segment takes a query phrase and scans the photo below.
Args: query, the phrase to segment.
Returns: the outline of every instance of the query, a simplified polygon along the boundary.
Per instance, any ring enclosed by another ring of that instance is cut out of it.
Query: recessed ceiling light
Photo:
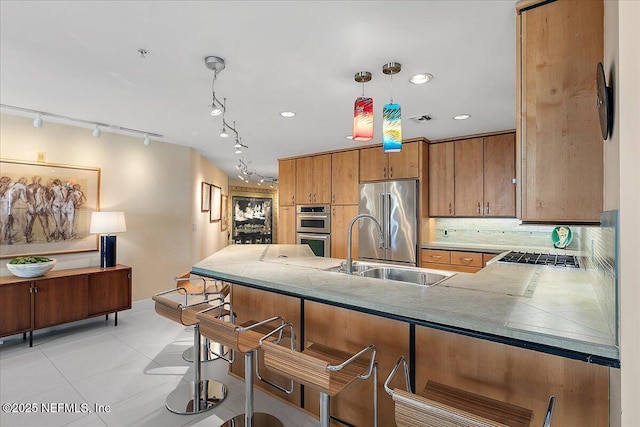
[[[349,140],[352,140],[353,138],[353,136],[351,135],[346,135],[345,138]]]
[[[463,120],[467,119],[471,117],[469,114],[461,114],[453,117],[454,120]]]
[[[422,84],[426,83],[432,79],[433,77],[434,76],[428,73],[421,73],[415,75],[410,78],[410,82],[414,84]]]
[[[297,114],[295,112],[287,111],[283,111],[285,112],[281,112],[280,114],[282,117],[289,118],[293,117]]]

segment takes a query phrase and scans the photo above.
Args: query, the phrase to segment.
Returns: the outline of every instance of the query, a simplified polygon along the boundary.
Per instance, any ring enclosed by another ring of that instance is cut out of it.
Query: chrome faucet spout
[[[359,214],[354,217],[350,222],[348,226],[347,247],[346,272],[348,274],[352,274],[353,270],[352,247],[352,229],[354,224],[359,220],[363,218],[367,218],[373,221],[376,225],[380,235],[380,240],[382,245],[384,238],[384,234],[380,223],[377,218],[369,214]]]

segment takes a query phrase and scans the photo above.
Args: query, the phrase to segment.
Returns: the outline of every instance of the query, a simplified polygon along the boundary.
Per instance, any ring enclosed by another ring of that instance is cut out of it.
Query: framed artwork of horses
[[[98,250],[98,236],[89,234],[91,212],[99,210],[100,168],[0,159],[0,259],[26,255],[51,254],[91,251]]]

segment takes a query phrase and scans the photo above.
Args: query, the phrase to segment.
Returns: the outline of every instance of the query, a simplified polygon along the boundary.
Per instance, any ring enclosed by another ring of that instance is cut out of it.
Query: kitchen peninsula
[[[192,272],[232,283],[232,298],[239,322],[281,314],[295,324],[301,342],[320,342],[352,351],[372,343],[377,346],[381,385],[398,356],[405,355],[411,359],[411,379],[418,391],[430,379],[532,409],[536,420],[542,420],[549,394],[555,395],[557,404],[553,425],[605,425],[608,419],[609,369],[619,367],[618,350],[593,294],[587,272],[518,265],[492,264],[475,274],[459,273],[433,288],[327,271],[342,260],[315,256],[306,245],[231,245],[193,266]],[[333,415],[357,424],[369,419],[371,412],[357,395],[371,385],[362,385],[358,390],[334,400]],[[393,403],[389,397],[381,394],[378,398],[382,425],[392,425]],[[311,412],[316,411],[317,396],[306,390],[304,394],[287,399]]]

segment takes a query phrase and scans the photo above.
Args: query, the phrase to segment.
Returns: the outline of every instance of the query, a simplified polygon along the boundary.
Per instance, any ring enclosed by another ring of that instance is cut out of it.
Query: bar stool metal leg
[[[245,372],[245,413],[234,417],[228,420],[219,427],[284,427],[283,423],[273,415],[265,413],[254,413],[253,371],[254,355],[258,350],[245,353],[245,364],[244,368]]]
[[[224,400],[227,394],[227,389],[225,385],[217,381],[201,379],[201,363],[200,352],[196,351],[193,363],[194,379],[188,386],[184,383],[179,386],[172,392],[168,396],[165,403],[167,408],[172,412],[183,415],[196,414],[209,410],[216,406]],[[199,326],[197,323],[194,327],[194,348],[200,349],[200,333]]]

